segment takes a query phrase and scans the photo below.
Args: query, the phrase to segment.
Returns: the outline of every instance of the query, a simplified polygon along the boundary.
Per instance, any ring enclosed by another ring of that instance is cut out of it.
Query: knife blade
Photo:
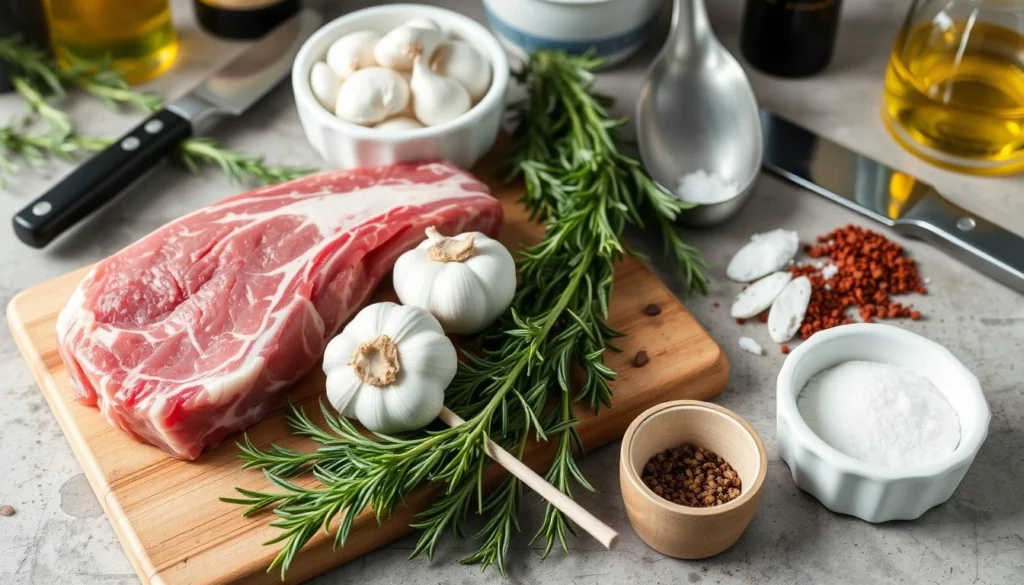
[[[932,185],[841,146],[772,113],[762,110],[761,119],[764,132],[764,164],[765,169],[891,228],[901,234],[930,242],[970,266],[1020,293],[1024,293],[1024,239],[1005,229],[954,204],[942,196]]]
[[[303,10],[248,47],[238,56],[208,77],[188,94],[171,102],[122,136],[109,147],[88,160],[51,189],[30,203],[13,217],[13,227],[18,238],[30,246],[41,249],[70,227],[115,197],[164,158],[172,154],[183,140],[207,130],[218,117],[241,115],[288,75],[294,57],[302,44],[322,24],[321,16],[310,10]]]

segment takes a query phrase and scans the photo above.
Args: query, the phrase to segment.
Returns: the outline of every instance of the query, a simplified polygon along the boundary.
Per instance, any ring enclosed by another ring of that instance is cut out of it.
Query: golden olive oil
[[[66,67],[75,61],[96,62],[109,58],[115,67],[122,71],[129,83],[140,83],[158,76],[172,66],[178,50],[178,44],[171,17],[168,0],[46,0],[54,53],[61,64]]]
[[[1024,35],[991,23],[937,19],[901,33],[894,46],[886,75],[884,100],[887,126],[896,138],[911,151],[941,166],[974,174],[1001,174],[1024,170]]]

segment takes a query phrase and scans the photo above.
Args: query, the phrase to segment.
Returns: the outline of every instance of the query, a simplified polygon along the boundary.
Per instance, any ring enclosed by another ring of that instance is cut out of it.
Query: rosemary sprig
[[[27,82],[24,78],[15,77],[11,79],[15,88],[25,101],[31,111],[38,115],[49,125],[54,143],[59,143],[72,134],[73,128],[70,117],[65,113],[55,108],[47,102],[34,86]]]
[[[163,97],[155,93],[138,91],[131,88],[118,70],[114,69],[109,60],[104,60],[97,66],[68,55],[71,65],[68,69],[60,69],[62,78],[67,85],[71,85],[97,98],[110,108],[125,106],[133,107],[146,112],[156,112],[164,103]]]
[[[68,89],[77,88],[100,100],[109,107],[130,106],[151,114],[163,105],[163,98],[157,94],[133,90],[108,60],[94,65],[70,57],[70,67],[63,68],[39,50],[16,37],[0,38],[0,60],[7,62],[16,73],[12,83],[32,111],[50,127],[49,137],[26,130],[25,124],[3,126],[0,138],[0,186],[4,176],[17,172],[20,168],[13,159],[20,158],[35,166],[50,157],[69,159],[80,153],[99,150],[110,143],[111,139],[77,135],[70,117],[54,105],[64,98]],[[262,157],[252,156],[227,148],[210,138],[191,138],[184,141],[177,152],[178,159],[193,172],[198,172],[203,165],[217,165],[235,182],[250,180],[266,185],[290,180],[311,173],[311,169],[295,167],[267,165]]]
[[[44,52],[32,45],[24,42],[18,35],[14,36],[0,38],[0,59],[14,68],[15,72],[28,79],[34,84],[41,84],[51,93],[59,98],[64,96],[64,83],[62,79],[62,71]]]
[[[381,520],[413,490],[428,481],[442,485],[435,498],[413,526],[422,532],[412,556],[432,556],[443,534],[465,538],[465,522],[471,506],[489,519],[474,538],[479,547],[462,562],[496,566],[502,571],[516,522],[523,486],[511,477],[483,497],[484,443],[488,437],[521,455],[530,440],[558,440],[556,457],[546,476],[555,487],[569,495],[574,485],[592,490],[573,458],[573,446],[581,447],[571,407],[578,400],[595,410],[610,403],[614,372],[603,363],[603,355],[618,334],[606,324],[616,262],[626,253],[621,237],[627,225],[642,225],[645,212],[656,217],[655,227],[663,230],[668,251],[681,265],[695,289],[705,286],[700,257],[676,232],[671,222],[687,207],[659,189],[625,151],[615,129],[623,123],[608,114],[609,99],[592,91],[592,70],[600,61],[540,50],[514,76],[529,87],[528,99],[515,107],[510,177],[523,179],[526,189],[523,202],[534,217],[546,220],[546,234],[538,244],[521,249],[518,268],[522,283],[507,314],[476,340],[476,351],[466,354],[446,395],[446,403],[467,421],[459,427],[411,434],[408,438],[364,437],[346,420],[324,410],[325,429],[293,407],[289,418],[292,430],[321,444],[312,454],[273,446],[261,450],[246,439],[240,446],[246,467],[261,468],[277,490],[262,492],[239,489],[241,497],[224,500],[247,506],[246,515],[272,506],[282,548],[271,566],[285,572],[297,553],[319,529],[335,533],[334,546],[343,546],[354,517],[369,504]],[[558,510],[549,506],[535,540],[545,540],[545,556],[558,544],[565,550],[572,526]],[[321,485],[303,489],[286,478],[309,470]],[[569,375],[575,368],[583,372],[583,383],[573,390]],[[336,527],[331,522],[339,513],[344,515]]]
[[[220,167],[227,176],[238,183],[251,179],[265,185],[278,183],[294,179],[315,172],[311,169],[298,167],[267,165],[262,157],[253,156],[229,149],[210,138],[199,137],[186,139],[179,147],[177,157],[188,169],[195,173],[200,172],[202,164],[214,164]]]
[[[151,113],[163,104],[163,98],[155,93],[133,90],[107,59],[97,65],[69,56],[70,64],[69,68],[62,68],[51,58],[35,47],[22,41],[18,36],[0,38],[0,60],[7,62],[24,82],[30,85],[41,95],[63,98],[67,89],[71,87],[78,88],[99,99],[109,106],[129,105]]]

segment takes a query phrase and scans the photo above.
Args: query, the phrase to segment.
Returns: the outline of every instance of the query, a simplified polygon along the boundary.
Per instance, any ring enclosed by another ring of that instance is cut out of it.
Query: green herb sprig
[[[320,530],[334,534],[334,546],[343,546],[356,516],[369,504],[379,520],[387,517],[408,494],[429,481],[441,485],[434,500],[416,519],[420,537],[411,556],[432,556],[442,536],[450,533],[456,542],[466,537],[465,522],[471,509],[490,518],[473,538],[478,548],[462,562],[497,567],[503,574],[512,534],[519,530],[517,516],[523,489],[519,481],[510,476],[485,497],[483,473],[488,463],[482,446],[489,437],[520,457],[530,440],[557,441],[556,457],[545,477],[567,495],[575,487],[592,490],[573,458],[573,446],[582,447],[571,405],[580,400],[595,410],[610,404],[615,373],[603,363],[603,355],[618,334],[606,324],[616,262],[626,252],[621,236],[627,225],[642,226],[644,213],[653,214],[664,235],[667,252],[679,263],[693,288],[706,288],[700,255],[684,242],[671,223],[687,206],[659,189],[625,151],[616,130],[623,122],[609,116],[609,99],[592,91],[593,71],[601,61],[540,50],[514,76],[529,87],[528,99],[514,107],[513,144],[509,160],[510,179],[522,179],[527,189],[522,201],[534,217],[546,221],[546,234],[538,244],[522,249],[518,266],[522,284],[507,314],[476,340],[477,351],[466,353],[446,394],[446,404],[467,420],[462,426],[409,434],[405,437],[363,437],[351,423],[321,407],[325,427],[315,424],[300,408],[290,407],[289,423],[294,433],[320,443],[316,451],[303,453],[274,445],[261,449],[246,439],[240,446],[244,467],[261,469],[277,491],[238,490],[240,497],[223,499],[246,507],[246,516],[272,507],[280,534],[267,544],[284,543],[268,570],[279,568],[283,576],[303,546]],[[534,539],[545,541],[545,556],[556,544],[567,550],[572,524],[551,505]],[[310,471],[320,486],[305,488],[289,479]],[[570,371],[579,368],[584,380],[574,391],[570,384]]]
[[[0,60],[9,64],[14,72],[13,83],[32,113],[49,127],[49,133],[33,132],[30,128],[32,119],[0,128],[0,186],[4,177],[20,170],[19,159],[35,167],[50,158],[72,159],[79,154],[104,149],[112,140],[105,138],[77,135],[69,115],[56,107],[70,89],[78,89],[98,99],[112,109],[127,105],[151,114],[162,106],[163,98],[157,94],[133,90],[109,61],[91,64],[73,58],[69,67],[63,68],[39,50],[16,37],[0,38]],[[272,184],[296,178],[311,173],[312,169],[268,165],[262,157],[251,156],[225,147],[210,138],[189,138],[180,145],[176,157],[195,174],[205,165],[216,165],[237,183],[251,180],[261,184]]]

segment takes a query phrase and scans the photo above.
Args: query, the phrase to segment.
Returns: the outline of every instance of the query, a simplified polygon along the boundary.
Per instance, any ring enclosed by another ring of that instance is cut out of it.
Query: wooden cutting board
[[[55,327],[57,315],[88,268],[82,269],[21,292],[8,306],[9,324],[15,339],[142,582],[154,585],[238,584],[253,585],[281,583],[278,572],[267,574],[264,570],[278,549],[261,545],[278,532],[268,525],[271,513],[243,519],[240,507],[219,502],[218,497],[234,495],[234,486],[263,490],[268,485],[259,471],[241,470],[232,438],[192,463],[174,460],[156,448],[135,442],[106,423],[97,410],[77,403],[56,346]],[[707,399],[718,393],[728,381],[728,363],[717,345],[670,292],[640,261],[627,259],[618,267],[609,324],[628,335],[616,342],[623,352],[607,354],[607,363],[620,374],[614,388],[614,407],[597,415],[579,408],[580,435],[589,450],[619,439],[634,417],[653,404],[672,399]],[[409,532],[410,519],[430,501],[430,489],[422,488],[412,494],[394,516],[378,525],[369,509],[358,517],[346,547],[333,553],[330,539],[320,532],[292,565],[286,583],[300,582],[382,546]],[[513,250],[522,242],[536,240],[543,229],[529,221],[516,201],[522,188],[490,181],[508,213],[501,239]],[[290,436],[280,407],[267,419],[249,430],[250,437],[259,447],[274,442],[298,449],[312,449],[312,442]],[[312,412],[324,390],[324,377],[317,367],[291,389],[291,399]],[[553,445],[531,445],[525,459],[534,469],[547,468]],[[632,365],[633,356],[640,349],[647,350],[651,362],[639,369]],[[387,281],[376,293],[375,301],[395,298]],[[663,308],[659,316],[646,316],[643,309],[652,302]],[[476,173],[485,178],[498,176],[486,162]],[[503,471],[492,465],[488,476],[492,483]]]

